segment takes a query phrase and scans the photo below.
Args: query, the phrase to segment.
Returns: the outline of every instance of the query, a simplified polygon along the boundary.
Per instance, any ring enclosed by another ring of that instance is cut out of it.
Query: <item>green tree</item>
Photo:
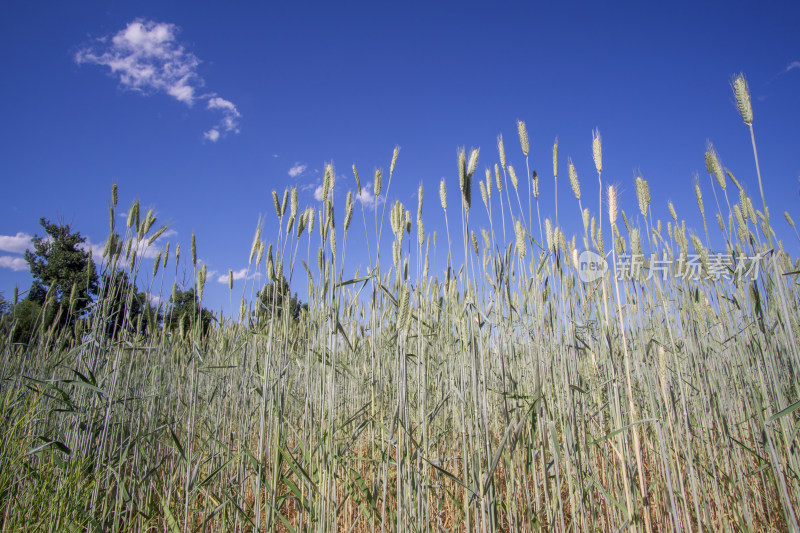
[[[201,306],[194,287],[184,291],[180,290],[175,290],[171,299],[171,305],[164,319],[164,325],[174,332],[178,331],[182,333],[189,332],[199,319],[202,333],[204,335],[208,333],[214,316],[211,312]]]
[[[11,308],[11,306],[8,301],[6,301],[4,296],[2,292],[0,292],[0,334],[6,335],[10,322],[8,314]]]
[[[99,297],[99,308],[106,326],[106,336],[111,337],[118,335],[124,331],[130,332],[137,331],[144,334],[151,333],[160,326],[163,317],[157,307],[151,305],[145,292],[139,292],[125,271],[117,270],[112,273],[103,273]]]
[[[42,305],[48,297],[57,305],[60,317],[65,323],[71,323],[88,308],[97,292],[98,282],[96,270],[89,253],[81,247],[86,239],[77,232],[72,232],[70,225],[61,225],[52,223],[45,218],[40,218],[40,224],[48,235],[44,237],[34,236],[31,240],[34,251],[26,251],[24,258],[28,262],[33,280],[27,299]]]
[[[10,311],[3,319],[4,324],[3,327],[4,331],[10,331],[12,335],[10,340],[14,343],[28,343],[47,328],[54,322],[57,312],[57,307],[55,303],[50,302],[45,306],[40,305],[39,303],[28,299],[25,299],[12,306]]]
[[[297,294],[292,294],[289,284],[283,276],[274,283],[267,284],[259,291],[257,301],[257,307],[255,311],[255,318],[257,323],[265,323],[272,316],[274,308],[276,317],[282,317],[287,311],[291,321],[295,322],[299,320],[302,309],[308,309],[308,305],[303,303],[298,299]]]

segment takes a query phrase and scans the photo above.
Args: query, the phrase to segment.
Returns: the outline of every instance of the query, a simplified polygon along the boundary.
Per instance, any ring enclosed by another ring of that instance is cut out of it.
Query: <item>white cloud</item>
[[[20,257],[4,256],[0,256],[0,267],[10,269],[16,271],[23,271],[28,269],[28,264],[24,259]]]
[[[162,297],[159,295],[154,294],[150,293],[146,293],[146,297],[148,301],[151,305],[156,306],[163,301]]]
[[[167,238],[178,235],[177,231],[173,229],[168,229],[165,231],[156,239],[156,243],[157,242]]]
[[[19,232],[13,236],[0,235],[0,251],[10,252],[12,253],[21,254],[32,248],[31,240],[32,236],[25,233]]]
[[[299,163],[295,163],[295,165],[288,170],[288,175],[293,178],[295,178],[299,176],[307,169],[307,165],[304,165]]]
[[[105,243],[101,244],[93,243],[88,239],[85,243],[80,243],[76,246],[80,249],[86,252],[91,251],[92,256],[94,263],[99,263],[102,261],[105,248]]]
[[[123,88],[141,92],[145,94],[164,93],[190,106],[197,100],[208,100],[207,109],[221,111],[224,115],[218,126],[205,133],[204,137],[214,142],[219,138],[221,132],[239,132],[238,120],[241,115],[233,103],[213,94],[196,94],[205,82],[196,71],[201,61],[175,39],[179,29],[176,25],[140,19],[136,19],[111,38],[103,37],[91,46],[84,46],[76,53],[74,59],[79,64],[94,64],[107,67]]]
[[[248,268],[243,268],[232,272],[233,280],[236,281],[243,279],[252,279],[260,277],[260,272],[251,272],[248,274]],[[219,283],[226,284],[229,282],[229,276],[226,272],[226,274],[220,275],[217,280]]]
[[[178,233],[173,230],[167,230],[164,234],[157,239],[154,243],[148,246],[147,243],[148,238],[134,241],[131,246],[132,250],[136,251],[137,258],[155,259],[163,249],[155,244],[162,240],[169,232],[172,236]],[[103,259],[103,254],[105,250],[106,243],[94,243],[87,239],[84,243],[78,244],[78,248],[85,251],[91,250],[93,260],[98,263]],[[123,254],[128,245],[126,240],[123,246]]]
[[[314,198],[318,201],[322,201],[323,197],[323,188],[322,183],[315,188],[314,193]]]
[[[220,110],[223,114],[223,118],[220,123],[220,127],[222,127],[224,131],[239,133],[238,124],[239,126],[238,120],[241,115],[235,105],[231,102],[220,97],[211,97],[206,108],[212,110]],[[217,137],[220,136],[218,132]]]
[[[360,194],[356,194],[355,197],[357,201],[361,202],[364,207],[371,210],[375,210],[378,204],[384,200],[382,197],[377,197],[373,194],[372,189],[372,184],[367,183],[362,189]]]
[[[800,69],[800,61],[791,61],[793,62],[789,63],[783,72],[785,73],[790,71],[794,69]]]
[[[225,110],[229,112],[238,116],[238,112],[235,105],[231,102],[222,98],[218,97],[214,97],[209,100],[208,105],[208,109],[220,109]]]

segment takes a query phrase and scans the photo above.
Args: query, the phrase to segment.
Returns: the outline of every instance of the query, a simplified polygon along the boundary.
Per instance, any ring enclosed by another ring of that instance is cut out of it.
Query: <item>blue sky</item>
[[[3,207],[0,211],[0,290],[9,298],[16,283],[24,291],[31,282],[20,256],[28,236],[41,232],[39,217],[66,222],[100,246],[108,235],[107,210],[111,183],[119,184],[121,212],[137,197],[172,228],[166,239],[187,251],[192,231],[197,233],[199,256],[211,272],[205,298],[212,309],[228,303],[228,288],[218,277],[246,267],[258,214],[265,214],[264,239],[274,240],[277,226],[270,193],[288,186],[300,186],[300,207],[318,204],[313,195],[326,161],[334,161],[338,176],[334,202],[343,207],[346,191],[355,188],[350,167],[354,162],[367,182],[376,166],[387,172],[394,145],[402,146],[388,201],[401,200],[414,214],[418,184],[424,184],[426,230],[444,232],[437,191],[440,178],[446,177],[451,198],[457,198],[457,148],[481,147],[478,177],[497,161],[496,136],[503,134],[510,163],[525,168],[516,133],[516,119],[526,121],[531,141],[531,166],[540,172],[543,216],[554,216],[551,155],[554,138],[559,137],[559,217],[569,233],[579,230],[578,211],[566,177],[566,156],[574,160],[586,199],[597,198],[597,181],[591,154],[592,129],[599,128],[603,139],[604,179],[620,184],[622,209],[636,213],[634,177],[639,171],[650,183],[655,216],[667,220],[667,199],[702,233],[692,186],[694,172],[699,172],[709,212],[713,204],[703,157],[707,138],[714,143],[725,165],[746,185],[753,199],[759,198],[748,132],[736,110],[729,82],[734,73],[745,72],[752,92],[760,161],[774,226],[784,231],[783,210],[800,220],[800,183],[800,5],[796,2],[550,3],[305,3],[92,2],[39,4],[14,0],[5,4],[0,27],[0,82]],[[348,253],[353,270],[367,258],[351,235]],[[787,229],[784,239],[788,251],[797,256],[799,243]],[[142,69],[149,65],[159,67],[149,76]],[[476,229],[486,223],[476,214]]]

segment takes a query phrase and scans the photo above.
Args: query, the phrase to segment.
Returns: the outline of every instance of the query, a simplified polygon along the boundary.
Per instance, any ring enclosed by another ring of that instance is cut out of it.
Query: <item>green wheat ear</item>
[[[705,216],[704,206],[702,198],[702,192],[699,181],[699,177],[695,176],[694,184],[696,197],[701,214],[702,217],[706,217]]]
[[[553,149],[553,173],[555,178],[557,179],[557,173],[558,151],[558,137],[556,137],[554,142]]]
[[[256,259],[256,267],[260,266],[260,265],[262,261],[265,250],[265,244],[263,241],[259,241],[258,249]]]
[[[306,216],[308,229],[309,233],[309,237],[313,233],[315,220],[315,215],[316,213],[312,207],[306,208]]]
[[[440,182],[439,192],[440,200],[442,208],[446,211],[447,207],[447,199],[445,179],[443,177]]]
[[[650,197],[649,186],[646,180],[644,180],[641,176],[637,176],[635,182],[636,180],[636,188],[637,196],[639,204],[640,211],[644,217],[646,215],[649,207],[650,201]]]
[[[520,259],[524,259],[526,254],[526,248],[525,235],[524,230],[522,226],[521,221],[517,220],[515,223],[516,248],[519,255]],[[549,225],[549,220],[547,222]]]
[[[458,150],[458,162],[459,184],[460,190],[462,194],[462,198],[466,199],[467,190],[467,169],[465,149],[463,147]]]
[[[276,213],[279,218],[281,217],[281,209],[279,200],[277,194],[276,190],[272,190],[272,197]]]
[[[618,211],[617,208],[617,191],[615,185],[610,185],[607,190],[608,192],[609,218],[612,228],[616,223]]]
[[[135,223],[138,228],[139,210],[139,200],[137,199],[131,206],[128,216],[127,221],[127,228],[131,229],[130,228],[134,226]]]
[[[111,194],[112,192],[112,206],[115,207],[117,206],[118,196],[118,189],[117,184],[113,184]]]
[[[325,168],[325,172],[323,180],[323,184],[322,197],[323,202],[327,201],[328,194],[334,187],[334,176],[335,172],[332,163],[326,163]]]
[[[576,199],[580,201],[581,197],[580,186],[576,170],[571,158],[568,158],[568,173],[570,181],[571,186]]]
[[[737,106],[745,124],[749,126],[753,123],[753,113],[749,90],[748,86],[743,74],[739,73],[732,83],[735,97],[737,102]]]
[[[507,170],[508,168],[509,175],[513,186],[516,191],[518,187],[518,180],[514,167],[510,165],[508,165]]]
[[[283,195],[281,203],[281,212],[280,217],[284,216],[286,212],[287,203],[288,199],[288,189],[285,189]]]
[[[505,168],[506,166],[506,157],[503,140],[501,133],[497,138],[497,143],[500,160],[502,167]]]
[[[593,130],[593,158],[595,163],[596,169],[598,173],[602,172],[602,156],[601,137],[598,129]]]
[[[356,182],[358,194],[360,198],[362,192],[361,185],[357,169],[355,163],[354,165],[353,163],[352,168]]]
[[[354,204],[352,200],[352,191],[348,191],[346,199],[345,210],[345,215],[344,228],[346,232],[349,227],[352,217]]]
[[[723,191],[726,191],[726,182],[724,173],[717,153],[711,141],[707,141],[707,150],[705,153],[705,160],[707,171],[709,174],[714,176]]]
[[[374,175],[374,194],[376,197],[380,196],[382,187],[382,173],[380,169],[376,169]]]
[[[549,218],[546,218],[545,223],[545,227],[546,241],[548,249],[551,250],[553,246],[553,230],[552,223]]]
[[[529,144],[528,135],[524,121],[518,120],[517,122],[518,132],[521,148],[524,155],[528,158],[529,150]]]
[[[480,148],[475,148],[477,149],[472,149],[470,154],[469,161],[467,167],[467,178],[470,179],[473,175],[477,167],[478,160]]]
[[[393,174],[395,167],[400,148],[398,144],[394,149],[390,167],[390,179]]]

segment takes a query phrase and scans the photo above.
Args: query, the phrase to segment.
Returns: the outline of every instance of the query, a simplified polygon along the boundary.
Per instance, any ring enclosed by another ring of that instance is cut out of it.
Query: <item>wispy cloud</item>
[[[290,177],[295,178],[301,175],[307,169],[307,165],[302,164],[298,162],[293,166],[289,169],[288,174]]]
[[[241,115],[233,103],[220,97],[211,97],[208,102],[207,109],[212,110],[220,110],[223,114],[223,118],[217,127],[213,128],[205,133],[203,137],[215,143],[220,137],[220,129],[224,132],[230,132],[239,133],[239,125],[238,120]]]
[[[32,248],[31,240],[32,236],[22,232],[18,232],[15,236],[0,235],[0,251],[10,252],[12,253],[21,254]]]
[[[800,69],[800,61],[792,61],[792,62],[788,64],[786,68],[784,69],[783,73],[786,73],[792,70],[796,69]]]
[[[29,268],[27,263],[24,259],[20,257],[4,256],[0,256],[0,267],[10,269],[16,271],[21,271],[26,270]]]
[[[238,122],[241,115],[233,103],[214,94],[197,94],[204,83],[197,71],[200,60],[175,39],[179,29],[175,24],[136,19],[112,37],[107,36],[96,40],[93,44],[82,47],[75,55],[74,59],[79,64],[94,64],[107,67],[123,88],[138,91],[144,94],[164,93],[191,107],[196,100],[207,100],[207,109],[221,112],[223,116],[218,125],[204,133],[204,138],[215,143],[222,134],[229,132],[239,133]]]
[[[383,201],[383,197],[377,197],[373,194],[372,189],[372,184],[368,183],[362,189],[360,194],[356,194],[355,198],[366,208],[374,211],[379,203]]]
[[[323,199],[323,186],[324,185],[320,184],[315,188],[314,192],[314,196],[315,200],[320,201],[324,200]]]
[[[232,272],[233,280],[236,281],[244,279],[252,279],[260,277],[260,272],[251,272],[248,274],[248,268],[243,268]],[[220,283],[227,284],[229,281],[229,276],[226,272],[225,274],[219,276],[217,280]]]

